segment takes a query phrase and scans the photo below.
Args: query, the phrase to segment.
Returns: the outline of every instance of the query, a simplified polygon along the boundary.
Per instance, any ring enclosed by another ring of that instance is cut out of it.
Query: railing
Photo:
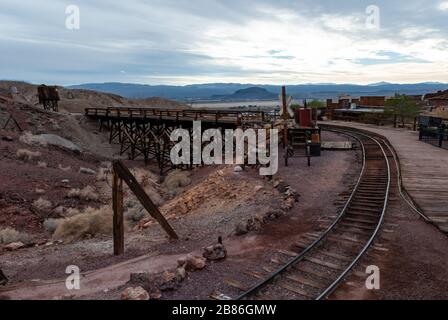
[[[448,125],[447,121],[442,118],[438,117],[428,116],[424,115],[419,117],[419,140],[431,144],[440,148],[448,149]]]
[[[437,128],[433,127],[430,127],[420,126],[420,130],[419,139],[424,142],[428,143],[440,148],[447,149],[448,151],[448,128],[445,127],[447,126],[441,126]]]
[[[89,108],[85,109],[85,116],[116,118],[145,119],[155,119],[155,118],[180,121],[180,120],[195,121],[202,120],[212,122],[228,122],[240,124],[244,122],[271,122],[277,119],[277,113],[272,113],[260,111],[239,111],[217,110],[195,110],[161,109],[139,108]]]

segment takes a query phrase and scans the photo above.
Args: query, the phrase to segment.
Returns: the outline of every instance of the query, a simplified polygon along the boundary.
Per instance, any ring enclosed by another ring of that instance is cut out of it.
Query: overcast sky
[[[448,82],[448,1],[434,0],[339,1],[329,0],[296,1],[278,0],[128,0],[124,1],[102,0],[0,0],[0,79],[23,80],[36,83],[73,84],[92,82],[125,82],[155,84],[186,84],[216,82],[233,82],[267,84],[334,83],[353,83],[364,84],[382,81],[405,83],[431,81]],[[76,5],[80,9],[79,29],[67,29],[77,20],[65,9],[70,5]]]

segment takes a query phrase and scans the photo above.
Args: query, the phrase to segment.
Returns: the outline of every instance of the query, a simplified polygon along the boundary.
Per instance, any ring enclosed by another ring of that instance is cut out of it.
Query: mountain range
[[[182,86],[164,85],[152,85],[121,83],[91,83],[71,86],[67,87],[73,89],[83,89],[116,94],[127,98],[138,99],[142,99],[150,97],[158,97],[182,101],[201,101],[214,100],[225,101],[246,100],[250,99],[255,100],[277,99],[278,95],[281,91],[281,86],[277,85],[265,85],[230,83],[221,83],[199,84]],[[338,96],[347,94],[355,96],[373,96],[377,95],[382,96],[390,96],[396,93],[412,95],[424,94],[448,89],[448,84],[435,82],[428,82],[412,84],[397,84],[385,82],[381,82],[368,85],[342,84],[313,84],[287,85],[287,94],[292,96],[296,99],[317,99],[334,98]]]

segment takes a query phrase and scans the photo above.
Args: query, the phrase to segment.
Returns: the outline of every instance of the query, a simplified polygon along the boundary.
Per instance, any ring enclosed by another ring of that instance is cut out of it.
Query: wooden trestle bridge
[[[201,121],[201,127],[202,131],[213,128],[222,130],[223,134],[225,129],[250,128],[262,128],[269,124],[273,126],[278,114],[259,111],[193,110],[181,110],[138,108],[89,108],[84,110],[86,116],[99,122],[101,130],[109,130],[109,143],[120,143],[120,155],[127,153],[130,160],[134,160],[141,156],[147,164],[150,161],[156,161],[161,171],[171,166],[170,151],[174,144],[170,138],[172,131],[180,128],[189,130],[191,138],[193,135],[193,121]]]

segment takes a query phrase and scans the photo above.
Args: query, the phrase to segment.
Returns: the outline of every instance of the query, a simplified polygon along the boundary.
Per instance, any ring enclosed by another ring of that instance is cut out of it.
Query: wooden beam
[[[113,162],[113,169],[118,175],[128,186],[137,198],[152,217],[157,220],[162,227],[172,239],[178,239],[178,236],[168,222],[160,212],[158,208],[149,197],[129,170],[124,164],[121,160]]]
[[[113,231],[114,255],[118,256],[124,254],[124,220],[123,197],[123,180],[120,178],[118,173],[113,169],[113,190],[112,194],[113,202],[113,213],[114,211],[113,220]]]
[[[286,88],[285,86],[282,86],[282,100],[283,116],[283,120],[288,120],[289,118],[289,114],[287,108]]]

